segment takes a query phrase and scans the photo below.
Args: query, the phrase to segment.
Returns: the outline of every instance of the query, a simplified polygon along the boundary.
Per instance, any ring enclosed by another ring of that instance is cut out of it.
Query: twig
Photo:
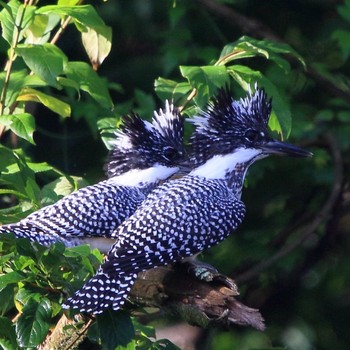
[[[60,27],[57,31],[56,33],[50,41],[51,44],[56,44],[56,43],[61,36],[65,30],[66,28],[69,24],[72,18],[71,16],[68,16],[62,23]]]
[[[191,92],[186,99],[186,100],[183,105],[178,107],[179,112],[181,112],[186,106],[195,96],[197,94],[197,90],[194,88]]]
[[[294,241],[284,246],[276,253],[268,259],[261,262],[238,276],[234,277],[236,281],[242,283],[252,279],[265,270],[274,264],[274,263],[290,253],[298,247],[314,233],[321,224],[323,222],[329,217],[342,192],[343,180],[343,165],[342,158],[335,139],[332,134],[329,133],[325,135],[325,140],[331,152],[334,163],[334,179],[331,192],[327,200],[319,212],[315,216],[311,223],[307,226],[305,228]]]

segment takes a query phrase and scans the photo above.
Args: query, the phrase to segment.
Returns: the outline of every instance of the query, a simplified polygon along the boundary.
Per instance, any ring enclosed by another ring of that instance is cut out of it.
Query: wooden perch
[[[131,303],[127,306],[131,309],[135,309],[135,305],[156,307],[175,315],[192,325],[203,327],[209,327],[213,326],[227,328],[235,325],[250,326],[262,331],[265,329],[264,321],[259,311],[248,307],[235,299],[238,294],[237,287],[233,280],[218,273],[213,275],[210,282],[199,280],[193,273],[189,272],[187,264],[178,264],[156,268],[140,273],[129,296]],[[87,330],[92,323],[93,319],[82,315],[76,315],[74,320],[68,319],[64,314],[56,327],[41,346],[40,350],[55,349],[70,349],[80,343],[86,335]]]
[[[202,327],[215,326],[227,327],[235,325],[250,326],[262,331],[265,329],[264,321],[260,313],[257,309],[250,308],[238,301],[235,297],[239,294],[236,285],[233,280],[220,274],[216,274],[211,282],[202,281],[189,272],[185,264],[178,264],[169,266],[156,268],[140,273],[138,278],[134,285],[130,295],[130,301],[142,305],[157,307],[175,314],[190,324]]]

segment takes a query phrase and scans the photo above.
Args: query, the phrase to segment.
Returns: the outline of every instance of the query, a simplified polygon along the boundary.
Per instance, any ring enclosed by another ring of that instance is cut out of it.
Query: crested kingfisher
[[[97,247],[107,252],[110,248],[114,241],[105,238],[111,238],[111,233],[125,220],[133,213],[146,197],[148,193],[163,181],[183,169],[183,163],[186,159],[183,141],[184,121],[174,106],[166,101],[165,109],[155,113],[152,122],[141,119],[138,115],[132,114],[123,118],[123,125],[116,133],[116,137],[106,165],[106,172],[108,179],[76,191],[64,197],[54,204],[40,209],[18,222],[1,226],[0,233],[13,233],[17,238],[22,237],[38,242],[43,245],[49,245],[59,241],[68,246],[72,246],[89,243],[93,247]]]
[[[116,237],[116,241],[94,277],[87,281],[84,286],[63,304],[63,308],[77,309],[81,312],[97,314],[107,309],[119,310],[124,303],[139,272],[155,267],[179,261],[197,254],[217,244],[234,232],[245,217],[245,206],[241,199],[242,188],[247,169],[256,161],[272,154],[307,157],[312,153],[295,146],[275,140],[268,134],[268,126],[272,105],[264,90],[256,88],[255,92],[249,92],[247,97],[235,101],[229,89],[220,89],[207,106],[193,121],[196,127],[191,139],[193,170],[181,178],[166,182],[151,192],[135,213],[120,225],[112,235]]]

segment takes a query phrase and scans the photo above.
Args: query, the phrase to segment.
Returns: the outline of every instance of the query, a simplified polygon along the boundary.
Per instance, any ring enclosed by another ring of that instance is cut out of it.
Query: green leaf
[[[71,110],[70,106],[66,103],[52,96],[46,94],[37,90],[30,88],[24,88],[21,92],[17,99],[19,101],[29,101],[42,103],[45,106],[54,112],[58,114],[63,118],[71,116]]]
[[[79,177],[72,177],[68,178],[63,176],[45,185],[42,189],[42,205],[52,204],[61,198],[67,195],[80,188],[87,186],[88,184],[83,178]]]
[[[16,0],[12,0],[5,4],[3,9],[0,13],[0,19],[2,31],[2,36],[9,44],[11,47],[14,43],[14,38],[16,34],[17,30],[19,30],[18,38],[18,42],[22,40],[24,31],[30,26],[34,18],[36,7],[32,6],[24,6],[20,1]]]
[[[33,202],[38,206],[40,206],[40,190],[35,180],[35,175],[33,171],[29,168],[22,156],[19,155],[19,154],[0,145],[0,173],[1,175],[0,180],[4,183],[9,184],[13,188],[21,193],[26,196],[26,199]]]
[[[108,350],[110,349],[114,349],[119,346],[127,347],[128,344],[133,341],[134,337],[134,328],[131,320],[129,315],[125,312],[121,311],[107,311],[102,314],[97,316],[97,322],[99,329],[101,339],[102,349]]]
[[[253,86],[256,81],[260,81],[262,77],[262,76],[261,72],[253,70],[250,68],[246,66],[240,65],[235,65],[227,67],[228,72],[239,85],[246,91],[248,90],[250,86]]]
[[[11,284],[15,284],[23,280],[24,276],[17,272],[13,271],[2,275],[0,275],[0,290],[4,289],[7,285]]]
[[[18,345],[16,339],[16,335],[15,330],[12,323],[9,319],[4,317],[0,317],[0,347],[5,350],[14,350],[18,349]]]
[[[1,299],[0,307],[0,311],[1,315],[5,315],[8,311],[14,307],[14,286],[9,285],[1,290],[0,291],[0,301]],[[1,334],[1,325],[0,327],[0,334]],[[13,256],[12,254],[12,258],[13,260]],[[1,335],[0,335],[0,339],[1,339]]]
[[[103,118],[97,121],[97,125],[101,135],[101,138],[107,149],[109,150],[113,149],[113,143],[116,139],[115,131],[119,128],[117,127],[118,123],[118,118],[109,117],[107,118]]]
[[[181,66],[180,69],[182,76],[186,78],[189,82],[191,86],[197,90],[195,98],[196,103],[201,107],[205,105],[208,101],[209,97],[213,95],[217,90],[219,88],[224,86],[229,80],[229,76],[227,72],[226,67],[222,66]]]
[[[56,3],[60,6],[73,6],[77,5],[80,1],[81,0],[58,0],[58,3]]]
[[[34,118],[31,114],[27,113],[21,113],[23,114],[3,115],[0,118],[0,124],[4,125],[12,131],[17,135],[22,138],[33,144],[35,144],[33,137],[33,134],[35,130],[35,122]]]
[[[52,166],[45,162],[37,163],[27,162],[28,167],[35,173],[40,173],[44,172],[53,171],[58,174],[62,174],[58,170],[52,167]]]
[[[102,106],[108,109],[113,109],[113,103],[108,90],[106,82],[98,76],[91,66],[84,62],[69,62],[66,67],[65,71],[67,78],[71,79],[79,83],[80,89],[86,92]]]
[[[110,27],[105,27],[103,35],[92,28],[88,28],[86,32],[82,32],[82,41],[85,49],[94,68],[97,69],[108,55],[110,52],[112,44],[111,43],[112,35],[112,31]]]
[[[25,44],[43,44],[47,42],[50,38],[51,32],[58,24],[61,18],[57,15],[52,13],[48,15],[44,14],[37,14],[34,18],[33,22],[31,24],[27,29],[25,33],[26,37]]]
[[[62,87],[72,88],[77,92],[79,96],[78,96],[80,99],[80,94],[79,87],[80,89],[79,83],[74,80],[63,77],[58,77],[58,79],[57,79],[59,83]]]
[[[282,139],[287,139],[291,131],[292,121],[290,107],[286,102],[283,97],[279,92],[278,88],[268,79],[264,76],[260,81],[261,84],[265,89],[268,95],[273,97],[273,112],[270,117],[269,124],[270,129],[279,133],[282,137]]]
[[[30,299],[23,309],[23,312],[16,323],[16,332],[19,344],[23,347],[35,347],[41,344],[44,340],[49,330],[51,316],[52,312],[50,302],[48,299],[44,298],[39,302]]]
[[[11,76],[7,87],[5,99],[5,107],[11,107],[16,100],[22,88],[25,84],[28,73],[26,69],[19,71],[12,71]],[[0,90],[2,91],[4,87],[6,72],[1,72],[0,75]]]
[[[285,54],[289,54],[293,56],[305,67],[305,63],[302,57],[289,45],[284,43],[280,43],[268,40],[259,40],[246,36],[244,36],[236,41],[225,46],[220,54],[220,58],[216,64],[217,65],[222,65],[238,59],[258,56],[262,56],[273,61],[286,72],[290,70],[289,62],[280,55]]]
[[[177,101],[177,100],[182,98],[188,94],[192,89],[191,85],[187,82],[183,82],[179,83],[175,81],[159,77],[155,82],[155,90],[160,99],[164,100],[167,99]]]
[[[86,31],[86,28],[94,29],[98,33],[102,35],[106,35],[106,26],[103,20],[98,14],[93,6],[89,5],[70,6],[51,5],[47,6],[44,6],[38,9],[36,13],[54,13],[58,14],[62,16],[68,16],[72,17],[79,31]]]
[[[19,56],[21,56],[29,68],[37,75],[49,85],[55,87],[59,87],[59,84],[57,82],[57,77],[63,73],[68,61],[66,55],[56,46],[48,43],[44,43],[46,44],[40,45],[22,44],[18,45],[15,51]]]

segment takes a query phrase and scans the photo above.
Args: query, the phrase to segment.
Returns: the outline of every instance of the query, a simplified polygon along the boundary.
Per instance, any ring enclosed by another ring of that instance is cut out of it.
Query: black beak
[[[266,154],[275,154],[291,156],[296,157],[312,157],[313,153],[293,145],[275,140],[273,140],[268,142],[261,147]]]

